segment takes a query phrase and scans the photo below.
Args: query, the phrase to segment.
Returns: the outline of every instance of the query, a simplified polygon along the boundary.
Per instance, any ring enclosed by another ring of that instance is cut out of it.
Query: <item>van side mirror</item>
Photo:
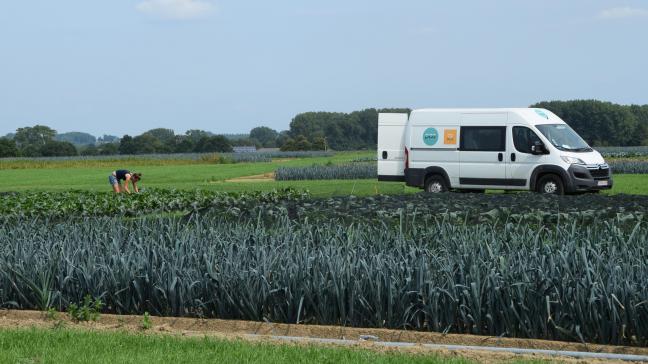
[[[531,147],[531,151],[533,155],[549,154],[548,153],[548,151],[544,145],[541,141],[535,141],[533,145]]]

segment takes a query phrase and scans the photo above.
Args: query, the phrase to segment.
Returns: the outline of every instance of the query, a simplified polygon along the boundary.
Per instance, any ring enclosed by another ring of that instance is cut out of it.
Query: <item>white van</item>
[[[610,169],[599,152],[592,149],[579,135],[557,116],[546,109],[530,108],[509,109],[426,109],[414,110],[409,114],[379,113],[378,142],[378,180],[383,181],[404,181],[407,185],[424,188],[428,192],[444,192],[451,189],[481,191],[487,189],[528,190],[552,194],[560,194],[610,189],[613,183]]]

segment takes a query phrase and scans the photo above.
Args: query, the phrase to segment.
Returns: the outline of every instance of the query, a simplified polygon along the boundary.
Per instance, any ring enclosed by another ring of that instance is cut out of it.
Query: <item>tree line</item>
[[[289,129],[280,132],[265,126],[253,128],[249,134],[218,135],[202,130],[189,130],[182,134],[176,134],[172,129],[156,128],[135,136],[125,135],[120,138],[107,135],[97,138],[89,134],[77,132],[58,134],[55,130],[43,125],[21,128],[0,139],[0,157],[18,157],[93,155],[175,153],[231,152],[234,146],[254,146],[258,148],[279,148],[284,151],[305,150],[352,150],[375,149],[377,144],[378,112],[411,112],[408,108],[386,109],[376,109],[372,108],[349,113],[331,112],[312,112],[300,113],[292,119]],[[625,146],[648,145],[648,105],[622,105],[594,100],[575,100],[571,101],[543,101],[530,106],[549,109],[563,119],[592,146]]]

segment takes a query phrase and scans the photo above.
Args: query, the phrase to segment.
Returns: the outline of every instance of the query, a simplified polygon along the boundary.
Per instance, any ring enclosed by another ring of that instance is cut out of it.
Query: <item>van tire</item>
[[[537,192],[543,194],[548,194],[563,195],[565,192],[564,188],[564,184],[560,176],[553,174],[546,174],[541,176],[537,183]]]
[[[427,177],[425,181],[424,188],[425,192],[430,193],[440,193],[448,191],[448,187],[444,178],[440,175],[432,175]]]

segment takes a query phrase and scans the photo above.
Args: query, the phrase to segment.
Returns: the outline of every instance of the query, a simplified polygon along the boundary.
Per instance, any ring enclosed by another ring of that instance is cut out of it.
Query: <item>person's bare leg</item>
[[[112,185],[114,193],[120,193],[120,191],[119,184],[116,183]]]

